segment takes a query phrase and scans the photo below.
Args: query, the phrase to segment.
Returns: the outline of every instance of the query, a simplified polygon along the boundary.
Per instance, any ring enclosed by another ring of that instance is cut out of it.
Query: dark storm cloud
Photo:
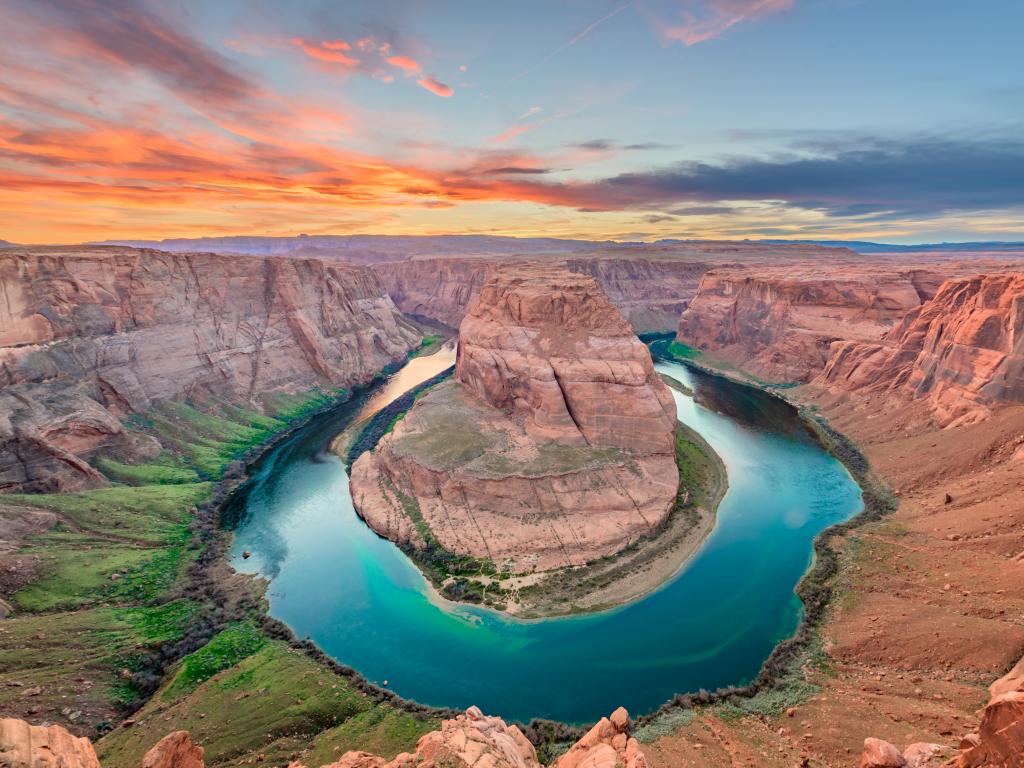
[[[816,155],[795,152],[770,158],[739,158],[719,163],[689,162],[654,170],[625,173],[600,180],[544,189],[543,198],[584,209],[597,210],[661,207],[679,203],[712,203],[725,200],[782,201],[794,207],[822,210],[834,216],[930,215],[944,211],[1002,209],[1024,205],[1024,141],[1016,139],[972,141],[927,138],[900,142],[858,139],[846,144],[838,141],[818,143]]]

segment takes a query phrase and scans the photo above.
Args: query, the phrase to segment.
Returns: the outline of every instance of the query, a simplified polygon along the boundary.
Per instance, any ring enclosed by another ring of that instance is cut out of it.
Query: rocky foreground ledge
[[[323,768],[543,768],[534,748],[516,725],[507,725],[501,718],[485,716],[477,707],[470,707],[464,714],[442,722],[440,729],[426,734],[419,740],[414,753],[403,753],[390,760],[366,752],[350,751]],[[7,768],[102,768],[89,739],[73,736],[60,726],[33,726],[21,720],[0,719],[0,766]],[[630,719],[625,709],[620,707],[608,718],[603,718],[564,754],[551,764],[552,768],[647,768],[648,764],[636,740],[629,735]],[[167,735],[145,754],[141,768],[205,768],[204,751],[185,731],[177,731]],[[301,760],[290,764],[289,768],[308,768]]]
[[[576,566],[613,554],[659,529],[668,516],[677,493],[679,477],[675,459],[675,406],[671,393],[654,370],[650,354],[593,278],[555,266],[535,264],[497,268],[474,301],[461,325],[455,378],[424,395],[371,453],[363,454],[352,467],[351,486],[356,510],[379,534],[417,551],[443,551],[485,562],[497,573],[520,574]]]

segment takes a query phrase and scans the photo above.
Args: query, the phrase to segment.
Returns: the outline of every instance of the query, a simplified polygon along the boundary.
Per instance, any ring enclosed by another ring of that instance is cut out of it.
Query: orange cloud
[[[311,58],[324,62],[341,64],[348,67],[353,67],[359,64],[359,60],[342,52],[351,48],[346,43],[344,49],[328,43],[344,42],[342,41],[325,41],[319,44],[308,42],[300,37],[293,37],[289,42],[299,47]]]
[[[449,98],[454,95],[454,90],[449,86],[439,81],[431,75],[427,75],[417,80],[417,84],[438,96],[445,98]]]
[[[420,69],[419,63],[410,57],[399,55],[395,55],[386,59],[387,62],[393,66],[409,73],[417,73]]]
[[[788,10],[795,6],[795,0],[707,0],[702,13],[696,14],[690,11],[684,11],[682,24],[659,24],[660,33],[666,40],[680,42],[687,47],[719,37],[733,27],[745,21]]]

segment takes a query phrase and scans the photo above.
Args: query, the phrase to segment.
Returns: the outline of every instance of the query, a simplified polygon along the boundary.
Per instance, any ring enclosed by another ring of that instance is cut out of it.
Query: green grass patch
[[[96,468],[112,481],[134,486],[193,483],[199,481],[199,476],[194,470],[187,468],[154,463],[132,465],[101,457],[95,461]]]
[[[191,516],[190,509],[208,497],[213,487],[209,482],[190,484],[103,488],[76,493],[31,495],[25,494],[7,496],[13,503],[50,509],[68,518],[71,527],[101,537],[107,537],[145,544],[156,544],[180,541],[184,530]]]
[[[413,358],[432,354],[438,349],[445,340],[445,336],[438,334],[427,334],[422,339],[420,346],[410,354],[410,359]]]
[[[312,744],[314,753],[325,758],[303,761],[308,765],[321,765],[326,759],[337,760],[343,751],[365,749],[389,756],[413,749],[419,736],[437,726],[437,720],[421,719],[386,704],[378,704],[352,686],[349,680],[279,641],[267,641],[259,650],[202,682],[171,702],[159,695],[146,704],[136,716],[138,723],[131,728],[114,730],[95,744],[104,768],[137,768],[146,750],[171,730],[185,729],[204,746],[207,766],[249,765],[260,754],[259,765],[284,765]]]
[[[266,638],[252,622],[246,621],[232,624],[216,635],[203,647],[184,658],[178,671],[170,684],[162,693],[162,699],[172,700],[192,691],[201,683],[260,650],[267,642]]]

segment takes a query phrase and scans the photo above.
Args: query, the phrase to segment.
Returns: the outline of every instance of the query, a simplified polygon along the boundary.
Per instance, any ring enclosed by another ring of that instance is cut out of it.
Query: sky
[[[241,0],[0,0],[5,42],[0,47],[0,239],[25,243],[227,235],[464,233],[622,240],[779,238],[862,239],[901,243],[1024,238],[1024,2],[1013,0],[569,0],[499,2],[414,0],[251,2]]]

